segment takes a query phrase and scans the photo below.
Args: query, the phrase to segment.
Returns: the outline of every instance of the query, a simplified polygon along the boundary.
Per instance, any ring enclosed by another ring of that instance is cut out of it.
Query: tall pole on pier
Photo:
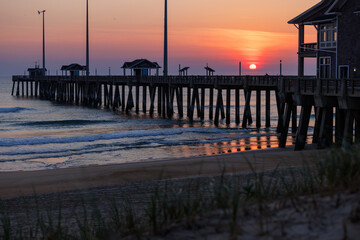
[[[45,58],[45,14],[46,10],[42,10],[44,11],[38,11],[39,16],[42,12],[43,16],[43,75],[47,74],[46,73]]]
[[[167,76],[168,74],[168,43],[167,26],[167,0],[165,0],[165,8],[164,25],[164,68],[163,72],[164,76]]]
[[[89,67],[89,21],[88,4],[88,0],[86,0],[86,76],[88,77],[90,72]]]
[[[243,75],[242,74],[242,64],[240,60],[239,65],[239,76]]]

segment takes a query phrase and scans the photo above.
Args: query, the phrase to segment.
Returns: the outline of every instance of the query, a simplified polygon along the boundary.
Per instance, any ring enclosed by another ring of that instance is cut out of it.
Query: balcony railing
[[[302,45],[301,43],[300,50],[303,53],[315,52],[318,48],[318,47],[317,43],[303,43]]]

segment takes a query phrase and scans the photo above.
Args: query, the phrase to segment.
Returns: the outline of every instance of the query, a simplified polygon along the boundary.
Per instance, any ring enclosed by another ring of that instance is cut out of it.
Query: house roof
[[[344,6],[347,1],[348,0],[335,0],[331,6],[327,11],[326,14],[334,14],[340,12],[342,7]]]
[[[335,19],[336,15],[334,14],[335,13],[328,11],[332,9],[332,7],[339,6],[338,3],[344,4],[347,0],[323,0],[311,8],[294,18],[287,22],[290,24],[313,24],[314,22],[318,22]]]
[[[75,63],[68,65],[63,65],[61,68],[62,71],[86,71],[86,66],[83,66],[79,64]]]
[[[157,62],[152,62],[146,59],[138,59],[131,62],[125,62],[122,67],[122,68],[127,69],[157,69],[161,68]]]
[[[215,72],[215,70],[207,66],[208,67],[205,67],[206,70],[210,72]]]

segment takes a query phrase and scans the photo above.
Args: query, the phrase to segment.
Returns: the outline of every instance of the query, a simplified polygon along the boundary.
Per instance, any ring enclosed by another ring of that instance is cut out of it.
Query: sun
[[[251,64],[249,67],[250,70],[256,70],[257,68],[258,67],[254,64]]]

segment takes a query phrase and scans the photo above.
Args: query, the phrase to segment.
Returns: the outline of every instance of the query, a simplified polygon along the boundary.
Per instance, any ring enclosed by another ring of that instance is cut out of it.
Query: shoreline
[[[4,199],[36,194],[44,194],[111,186],[121,185],[126,183],[139,182],[154,180],[214,175],[223,173],[243,173],[251,171],[249,161],[256,170],[269,170],[277,168],[297,166],[302,165],[304,160],[310,160],[315,158],[324,151],[315,149],[313,145],[308,145],[306,150],[299,152],[295,152],[292,145],[284,149],[274,148],[226,154],[194,157],[156,160],[143,162],[129,163],[106,165],[94,165],[79,167],[49,170],[0,172],[0,199]]]

